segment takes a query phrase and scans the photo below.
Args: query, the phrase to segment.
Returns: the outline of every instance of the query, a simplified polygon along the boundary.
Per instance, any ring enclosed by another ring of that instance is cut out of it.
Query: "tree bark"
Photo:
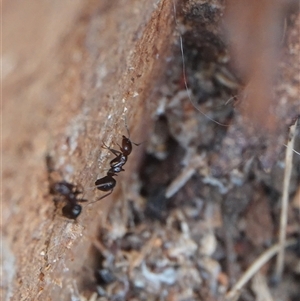
[[[93,205],[83,204],[83,211],[76,223],[64,218],[54,204],[53,197],[49,193],[49,177],[45,159],[48,154],[53,158],[55,168],[61,179],[83,187],[85,197],[92,201],[101,196],[86,187],[92,187],[95,180],[104,175],[109,161],[108,152],[101,147],[102,141],[120,143],[121,134],[126,134],[124,118],[128,121],[131,138],[138,142],[145,140],[150,120],[149,116],[154,101],[153,92],[166,56],[173,25],[173,4],[172,0],[150,1],[146,0],[82,1],[6,1],[3,5],[3,97],[3,134],[2,139],[3,167],[3,208],[1,224],[3,235],[2,255],[4,275],[1,293],[5,300],[71,300],[78,298],[78,292],[91,275],[89,267],[93,262],[89,258],[96,232],[113,199],[126,193],[119,182],[128,183],[138,164],[143,147],[135,148],[128,161],[125,172],[117,178],[118,183],[113,195]]]

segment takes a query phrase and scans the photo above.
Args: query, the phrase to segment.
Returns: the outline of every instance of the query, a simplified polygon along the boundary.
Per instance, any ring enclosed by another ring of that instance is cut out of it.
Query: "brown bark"
[[[112,196],[100,202],[84,208],[77,222],[68,221],[56,210],[49,191],[48,174],[44,158],[50,154],[62,179],[78,184],[84,188],[92,186],[97,177],[104,175],[108,160],[107,152],[101,148],[102,141],[120,143],[120,134],[125,134],[124,115],[128,122],[133,141],[144,141],[147,134],[148,117],[151,110],[150,97],[164,59],[173,23],[172,0],[154,1],[143,0],[135,1],[31,1],[6,1],[3,5],[3,79],[3,134],[2,139],[3,167],[3,208],[1,224],[3,232],[3,258],[4,280],[1,293],[4,300],[70,300],[70,296],[76,296],[84,278],[90,277],[90,252],[95,233],[113,198],[127,192],[121,189],[125,185],[118,185]],[[117,178],[118,182],[126,183],[139,161],[140,147],[135,149],[126,166],[126,174]],[[90,191],[84,196],[92,200],[96,199],[95,192]]]

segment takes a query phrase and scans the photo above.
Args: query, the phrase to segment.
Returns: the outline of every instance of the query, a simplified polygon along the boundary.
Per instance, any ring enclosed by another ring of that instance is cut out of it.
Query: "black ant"
[[[98,201],[106,197],[112,193],[114,188],[116,184],[116,180],[112,177],[117,176],[118,172],[124,171],[123,167],[127,161],[128,156],[132,153],[132,144],[137,146],[140,144],[135,143],[130,140],[130,135],[129,130],[126,123],[125,125],[128,133],[128,137],[122,135],[122,147],[118,144],[120,148],[120,151],[111,148],[104,144],[103,148],[106,148],[116,156],[113,160],[110,161],[110,168],[107,175],[95,181],[95,185],[98,190],[105,191],[111,191],[102,197],[96,201]]]
[[[70,219],[75,219],[80,215],[82,208],[83,207],[77,203],[80,202],[86,202],[88,201],[84,199],[78,200],[77,198],[78,194],[81,194],[82,192],[76,188],[76,186],[72,184],[65,181],[61,181],[63,182],[57,182],[52,185],[49,191],[53,194],[58,194],[65,197],[65,199],[67,203],[62,209],[63,216],[64,216]]]

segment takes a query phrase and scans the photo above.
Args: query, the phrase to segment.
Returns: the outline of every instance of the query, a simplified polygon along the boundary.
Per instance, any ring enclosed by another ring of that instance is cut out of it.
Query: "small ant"
[[[129,130],[126,123],[125,124],[127,131],[128,137],[122,135],[122,147],[118,144],[121,151],[113,149],[109,147],[103,143],[103,148],[107,149],[115,155],[116,157],[110,161],[110,168],[107,175],[95,181],[95,185],[97,189],[105,192],[110,190],[110,192],[101,197],[98,201],[106,197],[112,193],[114,188],[116,184],[116,180],[112,177],[117,176],[118,172],[124,171],[123,166],[126,164],[128,156],[132,153],[132,144],[137,146],[140,144],[135,143],[130,140],[130,135]]]
[[[78,200],[77,198],[78,194],[82,193],[80,190],[76,189],[75,185],[72,184],[65,181],[61,181],[63,182],[58,182],[54,183],[50,189],[51,194],[58,194],[65,197],[65,199],[67,203],[62,209],[63,216],[64,216],[70,219],[75,219],[80,215],[82,208],[83,207],[77,203],[80,202],[86,202],[88,201],[84,199]]]

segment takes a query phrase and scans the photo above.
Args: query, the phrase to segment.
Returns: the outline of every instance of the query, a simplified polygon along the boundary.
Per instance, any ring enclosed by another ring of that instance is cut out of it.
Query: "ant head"
[[[132,150],[132,144],[130,138],[123,135],[122,138],[123,136],[122,145],[122,150],[121,148],[122,153],[126,156],[130,155],[130,154]]]

